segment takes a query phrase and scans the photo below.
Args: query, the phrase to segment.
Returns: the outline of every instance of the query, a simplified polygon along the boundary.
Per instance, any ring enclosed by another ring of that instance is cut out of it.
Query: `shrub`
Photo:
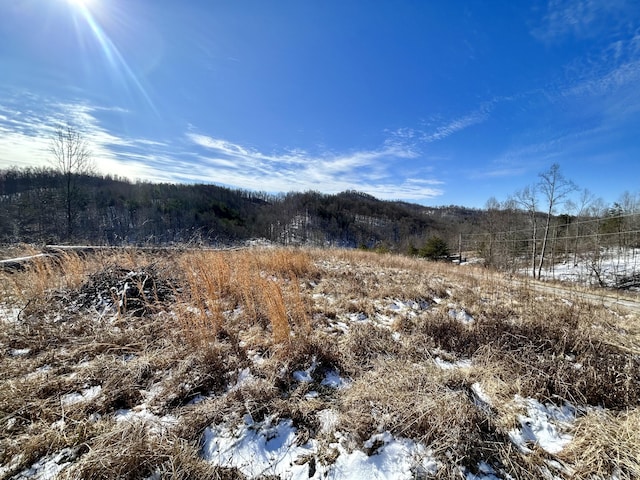
[[[436,260],[448,257],[449,255],[449,249],[447,243],[441,238],[437,236],[431,236],[427,241],[423,247],[419,251],[419,256],[432,260]]]

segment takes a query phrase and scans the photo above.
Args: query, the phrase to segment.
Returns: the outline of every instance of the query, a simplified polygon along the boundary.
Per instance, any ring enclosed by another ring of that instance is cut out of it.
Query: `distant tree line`
[[[69,172],[54,168],[12,168],[0,171],[0,242],[58,243],[85,242],[94,244],[127,245],[194,243],[210,245],[225,245],[255,238],[262,238],[280,244],[309,244],[313,245],[376,248],[407,253],[413,245],[421,249],[431,237],[437,236],[454,246],[460,230],[475,232],[484,224],[482,211],[457,207],[429,207],[397,201],[383,201],[361,192],[349,191],[337,194],[325,194],[313,191],[277,195],[205,184],[181,184],[134,182],[116,176]]]
[[[87,243],[101,245],[145,245],[192,244],[216,246],[237,244],[250,239],[265,239],[276,244],[357,247],[384,252],[393,251],[437,260],[458,255],[480,257],[488,267],[513,271],[527,270],[537,277],[558,262],[587,262],[597,276],[605,249],[640,249],[640,196],[626,193],[614,205],[608,205],[586,190],[579,190],[554,167],[539,177],[539,182],[524,188],[503,202],[490,198],[483,210],[455,206],[430,207],[398,201],[383,201],[358,191],[328,194],[312,191],[276,195],[207,184],[181,184],[133,182],[121,177],[41,167],[0,169],[0,243]]]

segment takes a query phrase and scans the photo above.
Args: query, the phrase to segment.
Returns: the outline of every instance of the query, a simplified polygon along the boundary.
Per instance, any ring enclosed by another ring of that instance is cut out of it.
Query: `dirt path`
[[[628,295],[624,295],[612,290],[603,289],[599,291],[585,291],[584,287],[567,285],[556,285],[530,279],[511,279],[510,283],[528,287],[542,293],[548,293],[569,298],[567,299],[576,298],[587,300],[593,303],[603,305],[607,307],[619,307],[624,308],[636,314],[640,314],[640,298],[634,298]]]

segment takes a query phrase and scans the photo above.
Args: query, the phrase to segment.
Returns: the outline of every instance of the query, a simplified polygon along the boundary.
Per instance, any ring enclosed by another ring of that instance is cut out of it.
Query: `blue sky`
[[[481,208],[492,195],[500,201],[536,180],[538,174],[558,162],[564,175],[609,203],[640,188],[640,2],[619,0],[554,0],[535,2],[505,1],[261,0],[6,0],[0,2],[0,167],[47,165],[49,138],[59,122],[70,122],[85,133],[100,172],[153,181],[213,183],[246,189],[273,192],[317,190],[328,194],[354,188],[384,199],[400,199],[427,205],[462,205]]]

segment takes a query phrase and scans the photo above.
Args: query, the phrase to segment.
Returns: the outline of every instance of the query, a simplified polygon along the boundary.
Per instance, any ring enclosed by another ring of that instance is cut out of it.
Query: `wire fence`
[[[545,222],[540,219],[531,220],[527,226],[515,222],[506,215],[496,220],[485,232],[460,235],[459,250],[465,256],[481,259],[487,266],[509,271],[525,273],[542,278],[579,281],[602,286],[622,288],[640,288],[640,213],[630,213],[596,218],[577,218],[556,217],[546,229]]]

